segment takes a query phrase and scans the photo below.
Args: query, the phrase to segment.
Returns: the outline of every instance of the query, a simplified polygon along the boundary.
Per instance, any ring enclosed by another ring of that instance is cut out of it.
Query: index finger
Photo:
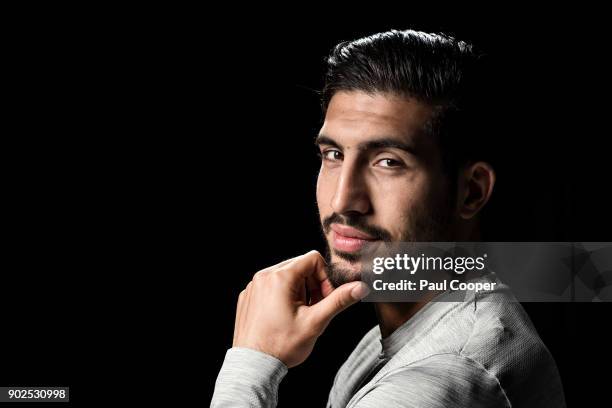
[[[326,263],[324,259],[318,251],[314,250],[294,259],[290,264],[286,265],[295,278],[304,279],[313,279],[320,282],[325,280],[327,277],[325,270]]]
[[[315,251],[311,251],[310,253],[304,255],[304,259],[300,259],[300,264],[296,263],[296,276],[300,276],[306,280],[306,286],[308,289],[310,296],[310,303],[315,304],[330,294],[335,289],[329,280],[326,270],[327,265],[325,260],[319,252]]]

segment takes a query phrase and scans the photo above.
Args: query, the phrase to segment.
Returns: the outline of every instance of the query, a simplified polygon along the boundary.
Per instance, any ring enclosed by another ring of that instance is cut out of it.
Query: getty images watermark
[[[373,302],[412,302],[426,299],[434,301],[457,301],[477,297],[485,301],[495,301],[499,299],[527,302],[603,302],[612,301],[612,243],[606,242],[577,243],[567,242],[440,242],[428,243],[398,242],[386,243],[376,242],[364,248],[360,263],[362,280],[370,287],[370,294],[363,300]],[[497,291],[512,292],[512,297],[486,296]]]

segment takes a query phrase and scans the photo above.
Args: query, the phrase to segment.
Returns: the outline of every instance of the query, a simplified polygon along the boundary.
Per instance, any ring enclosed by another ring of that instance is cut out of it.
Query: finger
[[[285,260],[277,264],[267,268],[261,270],[257,272],[253,275],[252,281],[254,281],[263,277],[275,271],[280,269],[284,266],[292,262],[292,261],[298,257],[294,258],[293,258]]]
[[[327,297],[335,288],[334,287],[331,283],[329,279],[325,279],[320,285],[321,286],[321,290],[323,297]]]
[[[368,286],[361,282],[352,282],[343,285],[337,288],[315,305],[311,306],[309,311],[314,322],[321,330],[324,329],[333,317],[350,306],[356,303],[367,295],[369,291]]]
[[[306,286],[308,290],[309,298],[309,305],[317,304],[324,297],[322,293],[321,286],[318,281],[310,277],[306,279]]]
[[[328,277],[325,268],[321,275],[315,274],[311,275],[307,277],[308,287],[319,294],[320,294],[320,298],[316,302],[326,297],[335,289]]]
[[[241,292],[238,297],[236,310],[236,314],[234,330],[233,343],[234,344],[240,327],[242,316],[243,316],[244,304],[245,291],[241,291]]]
[[[291,263],[284,266],[285,270],[290,271],[291,276],[296,279],[304,279],[310,277],[320,281],[326,279],[325,266],[325,260],[318,251],[314,250],[294,259]]]
[[[251,280],[247,286],[244,292],[244,298],[242,304],[241,316],[240,325],[240,330],[243,330],[245,326],[248,322],[248,317],[247,319],[251,295],[253,283]]]
[[[274,265],[261,270],[257,273],[262,273],[271,271],[279,268],[282,267],[298,258],[299,258],[299,256],[297,257],[291,258],[278,263]]]
[[[325,271],[323,274],[321,275],[315,273],[307,277],[306,280],[308,289],[311,295],[311,300],[310,304],[316,304],[321,300],[329,295],[334,289]]]
[[[327,264],[324,258],[317,252],[318,255],[323,265],[323,267],[313,271],[313,273],[307,277],[307,283],[309,290],[313,293],[311,304],[317,303],[322,299],[328,296],[334,289],[334,287],[330,281],[327,272]]]

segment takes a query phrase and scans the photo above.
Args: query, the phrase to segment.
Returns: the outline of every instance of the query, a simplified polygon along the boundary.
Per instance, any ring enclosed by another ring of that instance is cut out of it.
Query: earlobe
[[[496,177],[495,172],[491,165],[485,162],[480,161],[471,164],[465,169],[463,181],[463,190],[460,215],[463,219],[471,219],[486,205],[492,193]]]

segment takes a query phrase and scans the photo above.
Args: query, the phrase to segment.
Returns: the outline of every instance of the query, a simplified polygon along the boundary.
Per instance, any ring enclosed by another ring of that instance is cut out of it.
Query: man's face
[[[359,91],[339,91],[331,98],[317,142],[323,158],[317,184],[317,202],[324,234],[328,245],[328,275],[334,286],[359,279],[359,258],[362,247],[370,241],[414,241],[421,242],[451,240],[455,199],[449,195],[449,183],[443,172],[440,152],[436,142],[423,130],[432,112],[430,107],[413,99],[383,93],[369,94]]]

